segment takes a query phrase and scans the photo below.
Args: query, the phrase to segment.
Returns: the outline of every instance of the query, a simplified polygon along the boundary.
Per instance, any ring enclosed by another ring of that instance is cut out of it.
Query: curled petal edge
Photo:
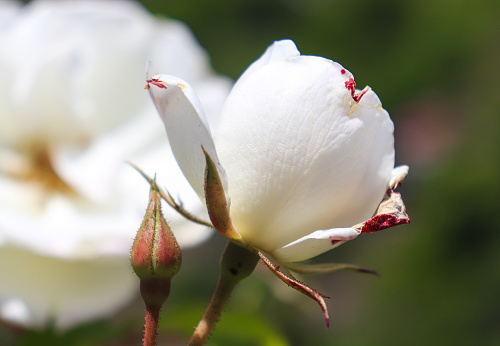
[[[406,164],[401,166],[395,167],[392,172],[391,178],[388,185],[389,188],[394,190],[400,184],[401,184],[404,179],[408,173],[409,172],[409,168]]]

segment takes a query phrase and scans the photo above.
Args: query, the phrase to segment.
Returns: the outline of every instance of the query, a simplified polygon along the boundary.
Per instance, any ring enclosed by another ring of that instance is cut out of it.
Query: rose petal
[[[370,90],[357,103],[352,99],[350,90],[345,87],[345,82],[353,76],[337,63],[323,58],[310,56],[291,56],[265,64],[244,74],[233,88],[225,104],[216,138],[218,154],[228,176],[232,202],[231,217],[239,233],[253,246],[271,252],[316,230],[349,227],[372,216],[384,194],[394,166],[393,123],[374,92]]]
[[[49,322],[53,322],[56,328],[66,328],[98,317],[109,316],[115,313],[123,306],[131,301],[137,291],[138,283],[137,277],[132,273],[129,262],[120,257],[97,258],[93,260],[75,261],[68,261],[39,255],[18,248],[4,247],[0,252],[0,276],[5,279],[0,281],[0,311],[3,318],[9,318],[13,322],[20,322],[23,326],[42,327]],[[25,307],[18,305],[16,315],[12,316],[12,298],[21,301]]]
[[[409,167],[405,165],[404,165],[393,168],[392,176],[389,182],[388,187],[392,189],[395,189],[404,179],[408,173],[409,171]]]
[[[176,77],[165,75],[157,75],[148,81],[149,91],[164,124],[172,150],[181,169],[193,188],[204,202],[204,192],[205,170],[206,162],[203,148],[215,163],[226,193],[226,198],[229,202],[227,194],[227,180],[225,172],[219,162],[208,123],[196,94],[190,85],[184,81]]]
[[[305,260],[317,256],[338,246],[349,240],[356,238],[361,233],[353,228],[334,228],[336,229],[324,230],[319,230],[312,233],[284,246],[276,250],[271,253],[279,262],[296,262]]]
[[[289,58],[301,55],[295,44],[292,40],[283,40],[279,41],[276,41],[268,47],[262,56],[248,67],[239,79],[241,80],[252,74],[257,70],[266,65],[276,62],[282,61]]]

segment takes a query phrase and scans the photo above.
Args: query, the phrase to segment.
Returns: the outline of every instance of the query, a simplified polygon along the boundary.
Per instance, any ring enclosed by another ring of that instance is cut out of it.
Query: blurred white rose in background
[[[164,140],[164,128],[143,88],[146,61],[152,60],[156,70],[177,75],[195,86],[212,126],[231,85],[230,80],[213,75],[206,54],[187,27],[178,21],[155,18],[137,3],[126,1],[34,1],[24,6],[15,2],[0,2],[0,167],[0,315],[3,319],[30,327],[42,327],[50,320],[59,328],[66,328],[79,323],[113,314],[131,300],[139,289],[128,259],[131,245],[147,204],[149,186],[125,161],[130,160],[151,174],[158,172],[157,181],[166,186],[174,196],[182,195],[182,201],[189,210],[203,210],[202,204],[186,182]],[[212,231],[182,220],[176,213],[165,212],[181,246],[192,246],[206,239]]]

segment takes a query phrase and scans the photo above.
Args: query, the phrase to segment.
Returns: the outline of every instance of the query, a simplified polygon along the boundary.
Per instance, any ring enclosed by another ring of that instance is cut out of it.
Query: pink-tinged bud
[[[171,280],[180,269],[182,258],[181,250],[174,236],[164,218],[161,211],[161,197],[154,179],[151,183],[150,199],[146,214],[134,241],[131,253],[131,264],[135,272],[140,279],[140,291],[146,307],[144,336],[143,345],[156,345],[156,340],[160,311],[163,304],[169,296]]]
[[[151,185],[150,200],[143,223],[137,233],[131,252],[131,263],[134,270],[141,281],[141,293],[146,304],[160,305],[167,299],[169,290],[171,278],[176,275],[180,268],[182,260],[182,256],[180,248],[174,236],[164,218],[161,211],[161,197],[154,180]]]
[[[142,224],[138,231],[132,248],[131,257],[131,263],[134,270],[140,279],[148,279],[153,278],[162,279],[170,279],[177,274],[180,268],[182,260],[182,256],[180,248],[173,234],[165,220],[162,214],[161,207],[161,197],[157,187],[153,181],[151,186],[150,199],[146,214]]]

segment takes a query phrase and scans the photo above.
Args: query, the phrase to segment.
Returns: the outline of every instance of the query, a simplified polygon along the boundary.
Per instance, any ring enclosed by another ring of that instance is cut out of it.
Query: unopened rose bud
[[[176,275],[180,268],[182,260],[182,256],[180,248],[173,234],[163,216],[161,210],[161,196],[155,183],[151,183],[150,200],[143,223],[137,233],[131,252],[131,263],[134,270],[141,281],[141,294],[146,304],[161,306],[168,297],[170,289],[170,280]]]
[[[134,241],[131,253],[131,264],[135,272],[140,279],[140,291],[146,307],[144,336],[143,345],[156,345],[156,340],[160,311],[163,304],[169,296],[171,279],[175,276],[180,269],[182,258],[181,250],[174,236],[165,220],[161,211],[161,197],[156,183],[152,180],[149,204],[143,221]]]

